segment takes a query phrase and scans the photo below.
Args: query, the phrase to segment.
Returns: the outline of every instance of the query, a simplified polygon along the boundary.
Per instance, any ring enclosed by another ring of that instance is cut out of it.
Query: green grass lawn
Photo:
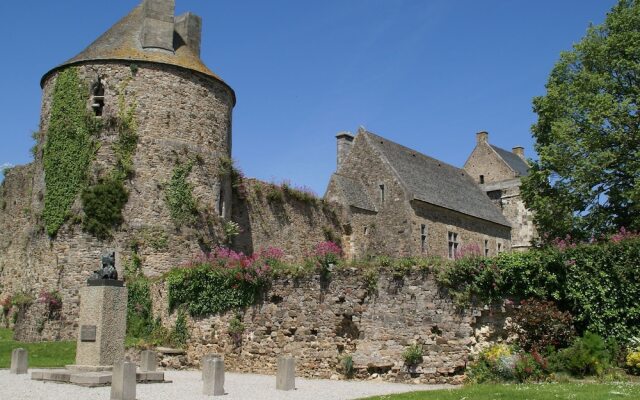
[[[61,367],[75,363],[76,347],[76,342],[51,342],[29,343],[22,343],[12,340],[13,332],[7,329],[0,328],[0,368],[9,368],[11,360],[11,353],[14,348],[24,348],[28,351],[29,363],[29,367],[35,367],[39,368],[48,367]]]
[[[561,400],[565,399],[578,400],[640,399],[640,385],[631,383],[613,383],[609,384],[587,383],[546,383],[544,384],[526,384],[518,385],[488,384],[468,386],[461,389],[445,390],[422,392],[417,392],[395,395],[390,395],[368,398],[372,400],[503,400]]]

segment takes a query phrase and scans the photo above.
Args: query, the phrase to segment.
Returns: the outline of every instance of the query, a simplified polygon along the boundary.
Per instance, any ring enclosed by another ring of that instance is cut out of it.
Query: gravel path
[[[225,400],[270,400],[274,399],[293,400],[340,400],[355,399],[370,396],[421,390],[433,390],[454,387],[447,385],[410,385],[371,381],[362,382],[348,381],[315,380],[296,378],[296,390],[289,392],[275,391],[275,376],[228,373],[225,376],[225,389],[228,394],[219,398]],[[85,388],[73,385],[32,381],[29,375],[10,375],[8,370],[0,370],[0,400],[109,400],[111,387]],[[201,371],[167,371],[165,377],[174,383],[137,385],[137,400],[203,400],[212,398],[202,395]]]

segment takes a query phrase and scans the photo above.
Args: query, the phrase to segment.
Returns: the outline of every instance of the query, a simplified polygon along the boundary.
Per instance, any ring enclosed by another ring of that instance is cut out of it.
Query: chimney
[[[488,143],[488,139],[489,133],[485,131],[481,131],[481,132],[476,133],[476,138],[477,144],[486,143]]]
[[[517,146],[512,148],[512,153],[518,156],[522,159],[525,160],[524,147],[520,146]]]
[[[337,170],[339,171],[343,163],[346,159],[350,152],[354,138],[354,136],[349,132],[344,131],[340,132],[336,135],[337,143]]]
[[[201,42],[202,21],[201,17],[189,12],[175,18],[175,30],[186,46],[187,46],[198,56],[200,56]],[[180,45],[176,45],[176,50]]]
[[[174,33],[174,24],[175,0],[145,0],[143,4],[143,14],[144,16],[140,39],[143,49],[152,48],[161,49],[170,51],[174,51],[173,43]]]

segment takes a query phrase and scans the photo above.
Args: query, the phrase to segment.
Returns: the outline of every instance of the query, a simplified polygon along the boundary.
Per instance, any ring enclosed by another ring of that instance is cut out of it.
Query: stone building
[[[533,220],[532,212],[526,207],[520,193],[521,178],[528,174],[529,166],[526,160],[523,147],[514,147],[511,152],[490,144],[487,132],[478,132],[476,136],[476,146],[465,163],[464,169],[488,195],[500,209],[512,227],[511,236],[511,248],[515,251],[527,250],[537,238],[537,234]]]
[[[420,255],[453,258],[460,252],[473,251],[486,255],[493,255],[511,248],[511,224],[465,170],[454,167],[360,128],[356,137],[344,132],[337,135],[338,159],[337,171],[332,175],[325,196],[328,200],[342,204],[345,208],[348,230],[343,243],[347,254],[353,257],[381,254],[412,256]]]

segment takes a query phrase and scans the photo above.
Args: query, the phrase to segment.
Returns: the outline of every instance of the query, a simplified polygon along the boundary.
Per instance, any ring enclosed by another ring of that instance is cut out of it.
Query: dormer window
[[[105,102],[104,101],[104,96],[105,90],[100,78],[99,77],[97,81],[93,84],[92,88],[91,107],[96,117],[101,117],[103,114],[103,110]]]

